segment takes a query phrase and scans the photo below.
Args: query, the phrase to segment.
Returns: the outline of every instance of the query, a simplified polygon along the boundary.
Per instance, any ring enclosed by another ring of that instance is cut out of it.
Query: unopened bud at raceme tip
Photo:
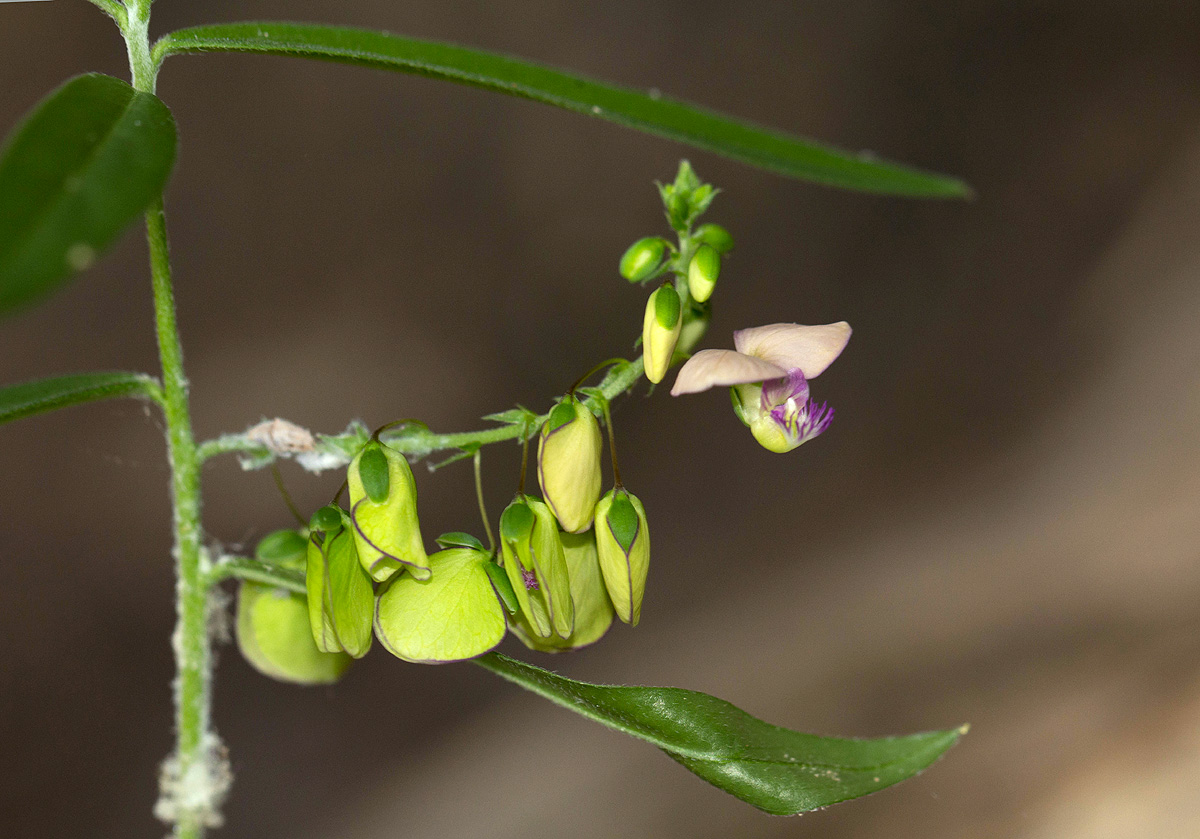
[[[689,264],[688,281],[688,287],[692,297],[698,302],[702,303],[708,300],[712,293],[719,275],[721,266],[721,258],[717,251],[707,244],[702,244],[693,256]]]

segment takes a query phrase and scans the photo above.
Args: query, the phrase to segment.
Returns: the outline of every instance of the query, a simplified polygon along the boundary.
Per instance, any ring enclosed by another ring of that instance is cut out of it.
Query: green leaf
[[[0,388],[0,424],[45,412],[88,402],[121,397],[156,398],[159,389],[156,380],[148,375],[125,372],[98,372],[66,376],[23,383]]]
[[[962,181],[835,149],[816,142],[749,124],[690,104],[602,83],[508,56],[437,42],[416,40],[378,32],[350,28],[281,22],[245,22],[194,27],[167,34],[153,48],[157,62],[176,54],[216,52],[262,53],[327,60],[421,75],[470,85],[549,104],[691,145],[789,176],[837,187],[919,197],[966,197],[972,193]]]
[[[74,273],[89,266],[162,192],[175,160],[176,130],[170,111],[153,94],[135,92],[125,81],[94,73],[71,79],[42,101],[7,140],[0,158],[0,313],[44,295]]]
[[[965,733],[966,728],[868,740],[821,737],[774,726],[757,719],[729,703],[703,693],[670,687],[604,686],[573,680],[493,652],[476,660],[481,666],[559,705],[616,730],[650,742],[703,779],[762,810],[777,815],[792,815],[869,794],[914,776],[934,762]]]

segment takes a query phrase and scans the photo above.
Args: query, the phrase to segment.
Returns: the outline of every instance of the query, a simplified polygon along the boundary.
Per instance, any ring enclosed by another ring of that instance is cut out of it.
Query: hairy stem
[[[177,672],[174,688],[176,740],[175,753],[164,768],[161,795],[155,814],[174,824],[176,839],[201,839],[207,826],[220,822],[216,811],[227,784],[222,769],[211,764],[217,747],[210,731],[210,692],[212,665],[208,620],[209,584],[201,545],[199,463],[192,429],[181,342],[177,326],[164,207],[161,195],[147,210],[146,223],[154,304],[155,325],[162,372],[162,401],[167,430],[173,509],[177,623],[173,641]],[[132,84],[139,92],[154,93],[156,76],[150,54],[148,33],[151,0],[129,0],[123,20],[117,18],[128,47]]]
[[[523,434],[535,432],[548,417],[548,413],[535,416],[529,424],[517,423],[473,431],[438,433],[420,426],[409,426],[392,434],[384,433],[380,439],[394,449],[417,460],[439,451],[482,446],[521,438]],[[200,462],[221,454],[238,453],[249,456],[252,460],[246,464],[247,468],[262,468],[270,465],[276,456],[283,456],[290,453],[270,451],[262,442],[244,434],[226,434],[202,444],[197,452]],[[342,434],[318,435],[314,453],[340,458],[341,462],[330,465],[344,465],[367,442],[369,435],[365,428],[358,427]],[[641,356],[630,362],[612,367],[598,388],[607,398],[612,399],[631,389],[644,375]]]

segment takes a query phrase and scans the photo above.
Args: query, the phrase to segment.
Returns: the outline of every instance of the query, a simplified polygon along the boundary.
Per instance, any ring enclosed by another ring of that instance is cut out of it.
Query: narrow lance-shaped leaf
[[[145,374],[115,371],[78,374],[11,385],[0,389],[0,424],[58,409],[88,402],[121,397],[152,398],[158,389],[156,380]]]
[[[74,273],[89,266],[162,191],[175,160],[177,131],[168,108],[152,94],[138,92],[119,79],[93,73],[71,79],[42,101],[8,138],[0,158],[0,313],[43,295]]]
[[[174,54],[217,52],[261,53],[328,60],[416,74],[462,83],[549,104],[698,147],[788,176],[843,188],[919,197],[966,197],[971,191],[962,181],[839,150],[809,140],[762,128],[689,104],[580,77],[509,56],[443,43],[419,40],[354,28],[280,22],[242,22],[186,28],[166,35],[154,46],[157,61]]]
[[[762,810],[779,816],[796,814],[872,793],[915,775],[933,763],[965,733],[966,728],[868,740],[822,737],[773,726],[748,714],[729,703],[703,693],[670,687],[602,686],[570,679],[493,652],[476,660],[481,666],[559,705],[609,727],[654,744],[699,777]]]

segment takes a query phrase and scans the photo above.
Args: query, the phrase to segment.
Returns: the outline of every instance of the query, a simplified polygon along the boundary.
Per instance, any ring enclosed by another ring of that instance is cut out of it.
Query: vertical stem
[[[174,822],[176,839],[201,839],[207,825],[217,822],[217,810],[226,785],[221,767],[213,765],[216,747],[210,732],[210,691],[212,664],[208,620],[208,589],[205,562],[201,549],[199,463],[192,429],[181,342],[177,326],[164,207],[161,196],[147,209],[146,220],[157,340],[160,355],[172,493],[176,572],[177,624],[173,640],[177,672],[175,691],[176,752],[165,768],[158,815]],[[156,80],[149,44],[150,0],[129,0],[123,34],[127,43],[133,87],[141,92],[154,93]]]

